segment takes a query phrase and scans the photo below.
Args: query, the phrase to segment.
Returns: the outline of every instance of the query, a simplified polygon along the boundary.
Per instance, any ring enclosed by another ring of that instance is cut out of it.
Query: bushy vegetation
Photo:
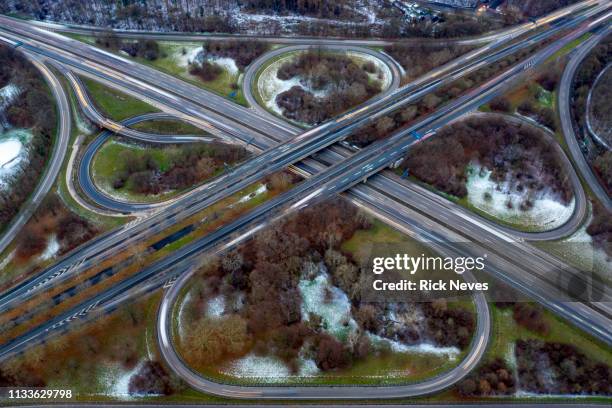
[[[461,395],[470,397],[477,396],[510,395],[516,391],[516,386],[513,371],[502,359],[496,359],[488,363],[482,365],[465,379],[460,382],[457,388]]]
[[[57,120],[53,100],[41,73],[21,54],[13,49],[0,44],[0,88],[10,84],[17,86],[21,93],[6,109],[4,113],[5,118],[11,126],[21,128],[31,128],[33,136],[27,149],[26,165],[21,168],[9,180],[5,180],[6,185],[0,192],[0,229],[8,224],[16,214],[35,188],[44,169],[52,148]]]
[[[370,355],[374,350],[367,332],[407,344],[415,344],[424,341],[442,346],[468,347],[475,325],[474,314],[460,307],[451,309],[443,300],[429,304],[397,303],[377,304],[364,302],[360,296],[369,284],[362,279],[364,273],[350,254],[342,252],[341,247],[356,231],[370,229],[370,221],[340,197],[328,202],[311,207],[257,234],[253,240],[211,262],[200,271],[182,318],[184,335],[179,339],[183,357],[195,368],[205,369],[251,352],[279,357],[295,372],[299,367],[298,357],[305,352],[323,372],[346,368]],[[322,318],[313,312],[304,320],[301,310],[303,300],[298,286],[301,280],[314,278],[320,273],[319,266],[322,262],[325,266],[333,284],[347,294],[351,304],[351,314],[359,326],[351,334],[343,335],[328,331]],[[217,296],[223,296],[226,307],[221,316],[209,317],[204,313],[210,300]],[[422,321],[403,324],[389,320],[387,311],[392,309],[399,320],[416,312],[423,315]]]
[[[396,111],[389,115],[379,119],[374,123],[359,129],[346,139],[350,142],[361,147],[366,146],[373,142],[387,137],[398,129],[408,126],[419,117],[429,114],[445,103],[463,94],[476,86],[485,82],[517,62],[523,59],[535,51],[536,47],[529,47],[492,64],[488,65],[433,92],[428,94],[414,103]]]
[[[596,362],[579,351],[573,345],[532,339],[534,340],[520,340],[516,342],[515,354],[517,359],[519,382],[525,391],[540,393],[567,394],[612,395],[612,368],[606,364]]]
[[[590,137],[586,128],[586,103],[589,92],[597,76],[612,60],[612,35],[608,35],[603,41],[594,48],[581,64],[577,71],[573,81],[571,111],[574,123],[577,128],[577,137],[584,141]],[[603,183],[608,192],[612,191],[612,184],[611,155],[603,148],[589,139],[589,143],[583,143],[586,147],[586,157],[590,159],[593,166]],[[604,100],[599,102],[603,104],[602,110],[609,105],[609,101]]]
[[[59,244],[58,256],[67,252],[90,239],[99,232],[97,228],[84,219],[67,209],[56,194],[47,196],[32,217],[32,222],[28,223],[19,233],[16,240],[17,244],[16,254],[18,259],[26,260],[43,252],[47,246],[49,236],[55,233]]]
[[[365,101],[382,90],[378,81],[371,81],[367,71],[346,55],[329,53],[318,50],[310,50],[301,54],[293,60],[282,65],[278,71],[277,75],[279,79],[286,80],[297,77],[314,90],[325,90],[326,96],[319,97],[299,86],[294,86],[289,90],[277,95],[276,102],[282,110],[284,116],[297,121],[310,124],[317,124],[337,115],[346,110]]]
[[[123,40],[111,31],[103,33],[96,37],[96,44],[108,49],[116,51],[124,51],[132,57],[140,57],[151,61],[156,59],[160,56],[159,45],[155,40],[146,39],[140,39],[135,41],[131,40]]]
[[[568,203],[573,195],[570,182],[561,165],[556,151],[544,137],[539,130],[528,125],[519,125],[509,122],[500,122],[500,118],[471,118],[442,128],[436,135],[410,149],[400,167],[409,170],[414,176],[444,192],[459,197],[467,196],[466,182],[468,164],[475,162],[492,171],[491,178],[499,182],[510,181],[514,190],[535,193],[549,188],[563,203]],[[520,205],[526,209],[532,204],[529,199]]]
[[[592,201],[593,211],[593,217],[586,231],[592,238],[595,247],[603,249],[609,256],[612,256],[612,213],[606,210],[606,208],[597,201]]]
[[[204,44],[204,49],[205,55],[210,55],[218,57],[226,57],[234,59],[239,69],[243,70],[254,60],[263,54],[269,49],[269,45],[265,42],[253,40],[227,40],[225,41],[209,41]]]
[[[401,64],[406,71],[407,78],[416,78],[433,69],[446,63],[471,50],[473,47],[463,46],[458,46],[453,44],[443,45],[435,45],[404,43],[399,42],[385,47],[385,51]]]
[[[119,161],[121,169],[115,173],[111,183],[114,189],[121,189],[126,188],[132,192],[149,195],[168,191],[185,189],[211,177],[225,166],[244,159],[247,155],[247,151],[243,148],[220,143],[208,143],[163,148],[167,164],[162,168],[151,151],[143,151],[125,150],[120,153]]]

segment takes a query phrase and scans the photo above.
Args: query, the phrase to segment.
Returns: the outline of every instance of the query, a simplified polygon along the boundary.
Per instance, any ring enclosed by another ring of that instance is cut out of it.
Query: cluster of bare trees
[[[440,129],[436,136],[410,149],[401,165],[402,169],[408,169],[414,176],[446,193],[461,197],[466,196],[467,169],[470,162],[475,162],[492,171],[492,179],[502,182],[511,180],[513,189],[520,192],[526,190],[533,193],[549,188],[562,202],[568,203],[573,195],[571,185],[556,153],[537,128],[527,125],[519,125],[507,122],[500,123],[499,118],[471,118]],[[527,209],[533,204],[529,198],[521,204],[521,208]]]
[[[527,17],[538,17],[549,13],[559,8],[565,7],[578,1],[579,0],[506,0],[505,5],[506,10],[512,11],[512,9],[516,9],[523,15]]]
[[[209,143],[205,144],[183,145],[175,147],[167,147],[164,152],[168,157],[169,164],[166,169],[161,170],[158,163],[151,152],[138,152],[130,150],[126,150],[121,153],[120,161],[123,166],[123,170],[116,173],[112,182],[113,188],[118,189],[126,188],[134,192],[142,194],[158,194],[164,191],[184,189],[211,177],[225,166],[244,159],[248,153],[244,148],[221,143]]]
[[[291,367],[297,369],[298,353],[307,340],[317,364],[322,370],[343,367],[350,363],[356,351],[327,334],[316,317],[303,322],[300,309],[302,301],[298,286],[305,265],[321,261],[323,253],[331,247],[336,249],[358,229],[368,226],[362,217],[358,216],[355,208],[342,199],[338,198],[324,204],[320,204],[271,227],[260,233],[252,240],[231,253],[224,255],[223,260],[211,263],[201,271],[201,279],[192,306],[186,311],[195,322],[184,340],[188,346],[185,357],[195,367],[201,367],[243,354],[252,350],[259,354],[273,354],[284,360]],[[227,304],[241,303],[226,316],[213,322],[200,314],[204,301],[219,293],[224,294]],[[236,302],[238,293],[243,293],[242,302]]]
[[[512,64],[524,58],[535,50],[535,46],[525,49],[491,65],[482,68],[466,77],[457,80],[433,93],[429,93],[415,103],[397,111],[390,115],[382,117],[372,124],[366,126],[358,130],[346,139],[350,142],[362,147],[368,145],[377,140],[385,138],[395,131],[412,123],[416,118],[430,113],[443,104],[450,100],[459,96],[468,90],[484,82],[508,67]],[[397,55],[401,59],[401,52]]]
[[[160,56],[159,45],[155,40],[145,39],[140,39],[135,41],[131,40],[123,40],[111,31],[107,31],[102,33],[96,37],[96,44],[115,51],[123,51],[133,57],[140,57],[149,60],[155,60]]]
[[[69,251],[79,245],[89,240],[99,232],[97,228],[86,220],[77,215],[64,206],[60,198],[57,195],[53,194],[46,197],[32,217],[31,221],[19,233],[16,240],[17,244],[17,257],[24,260],[28,259],[43,252],[47,246],[49,235],[55,234],[60,246],[59,251],[60,255]]]
[[[129,379],[128,390],[129,394],[134,395],[172,395],[177,387],[177,378],[170,376],[164,367],[160,362],[156,361],[146,360],[142,365],[138,371]]]
[[[465,53],[470,51],[474,47],[466,46],[459,46],[455,44],[440,45],[426,44],[400,43],[395,43],[385,47],[385,51],[401,64],[406,71],[406,78],[409,79],[415,78]]]
[[[460,394],[464,396],[483,396],[506,395],[511,395],[516,391],[516,387],[513,370],[512,368],[508,367],[504,360],[498,358],[492,361],[482,365],[465,379],[458,384],[457,389]]]
[[[259,233],[250,241],[219,259],[214,259],[202,269],[185,309],[184,322],[191,322],[180,342],[184,358],[195,368],[204,370],[222,362],[253,352],[259,355],[274,355],[281,359],[295,372],[299,368],[298,357],[305,352],[322,371],[346,368],[374,352],[381,353],[390,351],[371,345],[368,332],[408,344],[426,341],[439,345],[464,348],[468,346],[475,326],[474,314],[461,307],[449,307],[444,300],[421,304],[407,303],[368,303],[361,296],[369,287],[369,282],[363,278],[366,274],[349,253],[344,253],[341,249],[343,243],[357,231],[371,227],[369,220],[343,199],[337,198],[328,202],[314,206]],[[325,265],[333,284],[346,293],[351,303],[351,313],[358,325],[357,329],[345,338],[337,337],[328,332],[322,318],[313,312],[304,320],[301,312],[302,300],[298,285],[302,279],[314,278],[320,271],[321,262]],[[225,307],[222,317],[207,317],[204,313],[210,299],[223,295]],[[406,323],[400,323],[388,319],[390,309],[398,319],[406,318]],[[425,317],[418,322],[408,323],[415,312]]]
[[[573,82],[571,110],[574,123],[578,130],[577,136],[584,140],[589,138],[586,128],[586,101],[590,90],[598,74],[609,64],[612,59],[612,35],[609,35],[594,48],[581,64],[576,74]],[[592,160],[593,166],[597,173],[600,177],[608,191],[612,191],[612,154],[601,146],[592,142],[582,144],[586,150],[586,156]],[[609,100],[598,101],[605,106],[609,106]]]
[[[27,148],[27,159],[22,162],[26,163],[8,180],[4,180],[5,185],[0,192],[0,229],[8,223],[17,213],[37,184],[53,145],[53,139],[56,127],[56,114],[50,92],[39,71],[20,54],[11,48],[0,46],[0,87],[12,84],[19,88],[21,94],[6,109],[4,116],[11,126],[22,128],[31,128],[33,136]]]
[[[272,11],[276,13],[286,13],[288,12],[325,18],[341,18],[353,15],[351,8],[352,2],[348,0],[340,0],[331,2],[327,0],[245,0],[245,7],[247,10],[262,11]]]
[[[587,233],[591,236],[595,247],[603,249],[609,256],[612,256],[612,214],[600,203],[596,200],[592,200],[593,210],[593,217],[587,229]]]
[[[612,368],[607,364],[595,361],[577,350],[573,345],[539,340],[518,340],[516,344],[515,353],[517,360],[519,382],[524,390],[537,393],[567,394],[612,395]],[[542,375],[544,369],[549,375]]]
[[[203,46],[205,54],[220,57],[226,57],[234,59],[240,70],[244,70],[251,62],[266,52],[269,48],[269,46],[266,42],[253,40],[230,40],[228,41],[208,41]]]
[[[325,90],[328,94],[323,97],[317,97],[311,92],[306,90],[300,86],[296,86],[276,96],[276,103],[282,108],[284,116],[304,123],[315,124],[320,123],[370,98],[381,90],[379,82],[372,82],[366,70],[372,70],[372,65],[360,66],[346,55],[328,53],[317,48],[301,54],[293,60],[282,65],[278,71],[277,75],[279,79],[286,80],[297,77],[314,90]]]

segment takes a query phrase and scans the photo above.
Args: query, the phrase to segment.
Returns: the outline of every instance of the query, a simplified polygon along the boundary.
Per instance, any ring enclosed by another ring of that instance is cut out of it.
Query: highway
[[[166,270],[168,266],[177,267],[188,267],[203,254],[211,250],[224,250],[246,239],[272,221],[268,215],[272,213],[278,218],[343,191],[361,182],[403,155],[404,151],[417,141],[409,135],[414,130],[422,131],[427,137],[431,136],[431,131],[473,109],[491,98],[523,74],[525,63],[517,65],[485,84],[446,106],[417,125],[399,132],[387,139],[379,141],[368,148],[360,151],[350,158],[303,182],[293,189],[266,202],[245,215],[208,235],[183,247],[157,263],[124,281],[119,285],[133,285],[147,280]],[[610,322],[602,316],[602,325],[598,320],[598,314],[590,308],[582,308],[582,304],[568,303],[563,306],[570,312],[563,315],[563,310],[558,310],[558,314],[575,321],[590,322],[590,332],[608,342],[612,342],[612,334],[609,330]],[[31,332],[16,339],[2,348],[2,356],[10,355],[26,345],[31,344],[43,333],[48,333],[56,324],[75,314],[73,310],[68,316],[62,315]],[[562,42],[549,46],[538,54],[536,63],[540,63],[551,55],[573,37],[569,36]],[[525,278],[532,290],[537,289],[530,281],[534,280],[538,283],[537,274],[529,279],[534,271],[530,270],[526,273],[521,270],[521,278]],[[494,241],[491,245],[504,254],[508,252],[508,238],[501,240],[501,249]],[[523,256],[512,256],[513,269],[518,271],[520,261],[524,258],[532,258]],[[543,303],[547,306],[558,309],[551,304],[557,301],[543,299]],[[77,307],[76,311],[82,310],[90,304],[82,304]],[[114,287],[108,291],[125,292]],[[583,321],[584,313],[588,313],[587,319]],[[506,273],[511,273],[504,268],[500,269]],[[577,30],[576,35],[580,35],[582,30]],[[544,296],[549,296],[547,291]]]
[[[100,241],[86,244],[79,253],[75,252],[61,262],[55,267],[49,269],[44,273],[23,285],[21,285],[4,294],[2,306],[6,307],[11,301],[23,296],[27,293],[31,294],[53,280],[65,275],[66,271],[77,271],[81,268],[85,268],[91,265],[95,264],[96,260],[104,259],[111,251],[119,246],[129,245],[135,234],[124,234],[120,237],[109,234],[102,238],[107,239],[108,247],[101,249]],[[152,219],[136,225],[146,228],[155,224],[157,231],[164,225],[168,225],[168,220],[173,217],[173,213],[164,212],[164,214],[170,214],[164,218],[164,224],[160,225]],[[91,256],[85,255],[88,249],[92,249],[93,255]],[[125,227],[130,229],[135,225],[129,225]]]
[[[577,136],[574,129],[570,107],[573,78],[580,64],[593,48],[612,30],[612,26],[608,25],[603,30],[595,34],[588,40],[580,44],[570,56],[570,60],[566,66],[561,79],[558,95],[558,106],[560,114],[563,135],[568,146],[572,158],[581,175],[599,201],[608,211],[612,211],[612,201],[603,187],[584,156],[580,147]]]
[[[599,85],[599,83],[609,69],[612,68],[612,63],[609,63],[598,75],[592,85],[589,91],[586,104],[585,122],[588,130],[595,142],[596,142],[608,150],[612,150],[612,146],[602,137],[593,129],[592,122],[592,98],[593,92]]]
[[[160,120],[164,119],[173,120],[181,120],[170,114],[163,114],[158,117],[154,115],[150,116],[144,116],[142,120],[136,122],[120,123],[105,117],[100,113],[91,99],[87,90],[78,76],[66,68],[61,64],[54,64],[68,80],[76,94],[79,105],[82,111],[88,119],[102,128],[106,129],[115,134],[146,143],[167,144],[186,143],[219,140],[215,138],[192,135],[175,135],[169,134],[147,133],[130,128],[129,126],[147,120]]]
[[[328,171],[323,172],[308,180],[289,192],[275,203],[269,202],[271,206],[266,208],[262,208],[261,212],[254,214],[250,214],[248,219],[243,220],[239,220],[243,225],[233,223],[225,227],[228,232],[220,231],[219,235],[207,238],[208,245],[203,242],[197,242],[198,246],[219,246],[221,241],[220,250],[225,249],[230,245],[235,245],[242,240],[253,234],[253,230],[257,230],[258,226],[267,224],[269,221],[267,213],[277,206],[286,210],[277,211],[282,215],[287,212],[294,211],[305,205],[309,205],[319,200],[321,200],[338,192],[343,191],[375,173],[389,164],[393,159],[402,154],[404,148],[409,148],[411,144],[417,142],[408,138],[406,133],[402,134],[401,133],[396,135],[386,144],[362,150],[352,158],[340,163],[333,167]],[[478,89],[478,95],[467,95],[467,99],[457,101],[457,106],[463,112],[457,113],[458,116],[464,112],[469,110],[482,103],[488,98],[493,97],[494,91],[486,88],[491,85],[485,84],[484,88]],[[438,378],[433,379],[429,382],[420,383],[422,387],[412,387],[412,391],[403,389],[403,393],[416,392],[417,394],[429,392],[448,386],[456,379],[447,377],[442,379]],[[166,269],[159,269],[169,265],[175,265],[175,261],[183,262],[182,259],[190,259],[189,250],[168,261],[174,263],[166,263],[165,259],[162,265],[153,265],[157,269],[148,271],[149,276],[156,276],[155,271],[159,272]],[[268,388],[261,392],[266,394],[261,396],[265,398],[283,398],[282,395],[288,398],[288,391],[284,386],[279,395]],[[252,398],[260,395],[254,395],[252,389],[245,390],[243,389],[231,393],[231,397],[241,396],[245,398]],[[396,387],[386,387],[394,389],[386,393],[380,388],[386,388],[384,387],[375,387],[376,393],[380,389],[380,393],[385,396],[380,398],[393,398],[395,392],[402,392],[402,390],[398,391]],[[431,123],[431,128],[439,127],[452,118],[455,114],[450,116],[446,115],[442,112],[443,118],[440,118],[441,124]],[[524,70],[523,66],[519,65],[507,75],[518,75]],[[290,395],[290,398],[318,398],[314,396],[309,396],[302,394],[302,390],[297,390],[298,396]],[[463,361],[468,367],[472,367],[478,357],[474,357]],[[547,47],[547,53],[542,54],[543,59],[559,48]],[[471,353],[478,353],[479,350],[485,350],[478,342],[476,346],[471,349]],[[196,254],[206,249],[196,246],[190,249]],[[363,398],[371,398],[372,388],[363,391],[368,396]],[[568,313],[576,313],[576,306],[572,306],[567,309]],[[31,344],[31,338],[26,339],[21,339],[22,344]],[[217,384],[216,387],[221,387],[221,392],[225,392],[227,386]],[[308,387],[309,390],[303,390],[304,393],[314,393],[313,387]],[[507,251],[508,242],[505,242],[503,253]],[[252,225],[253,222],[257,223],[260,218],[262,223],[255,226]],[[184,277],[189,275],[187,272],[181,275],[181,283]],[[484,338],[479,331],[476,339]],[[224,234],[232,234],[225,240],[223,240]],[[181,287],[178,282],[172,288],[172,289]],[[138,278],[143,279],[145,275],[138,274]],[[466,373],[457,373],[456,376],[462,376]],[[125,286],[123,290],[115,293],[125,293]],[[61,316],[64,318],[60,322],[65,321],[66,316]],[[606,327],[611,326],[602,326],[605,332]],[[480,320],[482,313],[478,313]],[[341,386],[335,390],[342,390]],[[515,262],[521,263],[518,258]],[[430,132],[425,134],[430,137]],[[482,239],[485,243],[489,240]],[[428,129],[422,129],[424,133]],[[45,329],[42,333],[48,333]],[[352,189],[350,194],[356,189]],[[326,394],[325,399],[329,398]],[[56,321],[54,325],[59,324]],[[237,238],[234,234],[238,234]],[[496,236],[500,234],[492,234]],[[535,284],[539,284],[536,280]],[[592,319],[592,315],[588,316]],[[50,328],[54,328],[51,324]],[[505,78],[498,79],[498,81]],[[528,287],[530,287],[530,281]]]
[[[99,149],[106,143],[113,134],[110,130],[106,130],[101,133],[87,146],[79,163],[78,172],[78,181],[82,191],[90,200],[97,205],[110,210],[125,214],[138,213],[154,209],[166,205],[174,200],[162,202],[142,203],[137,203],[126,201],[116,197],[111,196],[96,186],[91,173],[94,158]],[[140,134],[133,139],[142,142],[160,144],[179,144],[201,142],[213,142],[220,140],[214,137],[198,136],[183,136],[148,134],[142,132],[134,131]],[[142,122],[155,120],[170,119],[174,119],[174,116],[164,113],[149,113],[130,118],[120,123],[122,128],[131,130],[129,126]],[[132,132],[123,132],[124,137],[132,138]],[[139,136],[143,134],[146,135],[146,140]]]
[[[257,99],[253,94],[253,87],[258,72],[267,62],[284,54],[312,49],[313,45],[294,45],[273,49],[265,53],[248,65],[244,73],[242,90],[248,104],[252,108],[258,112],[260,116],[267,116],[271,113],[260,105]],[[385,53],[369,48],[344,45],[322,45],[318,47],[323,50],[360,54],[364,54],[375,58],[383,62],[389,70],[391,74],[391,80],[389,86],[376,96],[376,100],[382,99],[394,93],[400,86],[403,68],[392,58]],[[367,104],[371,105],[374,101],[370,100]]]
[[[9,245],[16,236],[23,228],[53,186],[61,169],[65,156],[70,138],[72,121],[70,112],[70,106],[66,95],[58,79],[39,58],[30,56],[29,59],[38,69],[43,75],[48,85],[52,92],[57,104],[58,120],[57,130],[53,149],[51,153],[50,157],[40,181],[28,200],[22,207],[18,214],[0,235],[0,253],[4,252]],[[10,47],[15,45],[10,42],[6,42]]]
[[[543,38],[551,35],[557,30],[551,30],[550,32],[538,34],[528,41],[508,47],[490,56],[480,55],[487,51],[493,49],[493,44],[465,55],[422,78],[418,79],[390,96],[382,95],[375,98],[362,109],[356,114],[349,112],[331,126],[327,123],[320,127],[309,131],[309,137],[313,138],[322,131],[330,133],[345,126],[344,131],[336,136],[339,140],[359,126],[369,123],[407,103],[414,100],[447,84],[457,78],[467,74],[480,67],[483,62],[502,58],[516,50],[536,43]],[[567,235],[575,230],[575,226],[581,219],[582,209],[584,205],[584,200],[577,200],[577,211],[571,222],[558,229],[542,234],[520,234],[532,239],[544,239],[552,236],[561,237]],[[256,102],[250,91],[250,83],[259,67],[266,61],[277,56],[287,49],[279,49],[266,54],[252,64],[246,71],[244,85],[246,98]],[[277,133],[276,136],[269,135],[264,145],[259,144],[259,148],[268,148],[286,136]],[[294,135],[301,132],[299,128],[289,125],[285,125],[286,131]],[[259,107],[259,115],[266,115],[273,121],[279,119]],[[343,157],[353,153],[334,146],[333,151],[340,152]],[[79,101],[82,107],[91,109],[90,103],[79,96]],[[575,186],[579,198],[585,196],[578,190],[581,186],[578,182]],[[127,211],[126,203],[117,203],[122,211]],[[136,203],[132,211],[139,211],[143,208]],[[439,77],[429,85],[426,79]],[[471,62],[467,68],[462,65],[467,62]],[[441,75],[447,71],[445,79]],[[102,117],[98,122],[105,122]],[[301,47],[296,47],[292,49],[304,49]],[[557,28],[565,27],[568,23]],[[77,96],[82,93],[77,91]],[[97,116],[94,112],[91,116]],[[387,65],[392,62],[386,61]],[[322,157],[327,153],[323,152]],[[336,159],[341,157],[336,155]]]
[[[144,38],[163,41],[195,41],[218,40],[259,40],[277,44],[296,45],[345,45],[371,47],[380,47],[398,43],[420,43],[471,45],[481,45],[504,37],[509,38],[516,36],[532,27],[535,23],[529,22],[472,38],[442,39],[412,38],[390,39],[366,39],[290,36],[268,36],[229,34],[199,33],[164,32],[154,31],[114,29],[110,30],[119,37],[139,39]],[[109,30],[95,26],[71,24],[62,24],[44,21],[28,20],[28,24],[36,25],[46,30],[59,32],[86,35],[93,35]],[[597,3],[597,0],[588,0],[571,5],[553,12],[536,24],[546,24],[550,20],[563,17]]]

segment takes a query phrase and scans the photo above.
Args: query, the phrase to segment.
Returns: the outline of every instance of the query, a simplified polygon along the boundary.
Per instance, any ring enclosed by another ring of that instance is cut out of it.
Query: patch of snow
[[[173,54],[173,58],[179,66],[187,68],[191,63],[202,63],[203,49],[202,45],[185,45],[182,47],[177,49],[177,51]],[[181,52],[184,48],[186,53]]]
[[[4,187],[7,180],[22,168],[27,157],[27,151],[26,144],[30,141],[32,134],[28,129],[12,129],[6,132],[0,133],[0,188]]]
[[[14,250],[8,254],[0,263],[0,270],[4,269],[12,260],[13,259],[15,254],[15,250]]]
[[[272,383],[282,383],[286,382],[288,378],[301,378],[316,377],[320,372],[318,368],[313,360],[300,358],[299,363],[299,369],[296,374],[292,374],[286,364],[280,358],[273,356],[260,356],[250,353],[243,357],[235,360],[220,368],[220,373],[244,379],[261,380]]]
[[[422,343],[414,345],[408,345],[382,337],[369,332],[367,334],[371,341],[375,345],[388,345],[393,352],[400,353],[429,354],[447,356],[452,361],[456,360],[456,359],[460,353],[459,349],[455,347],[439,347],[429,343]]]
[[[10,127],[10,125],[4,116],[5,111],[21,92],[20,88],[12,83],[0,88],[0,129],[4,128],[5,129]]]
[[[212,63],[216,64],[220,66],[232,76],[235,76],[239,74],[239,69],[234,59],[232,58],[226,57],[206,56],[206,60]]]
[[[23,146],[19,140],[14,139],[10,139],[0,143],[0,168],[5,169],[9,169],[15,166],[18,162],[16,159],[20,156]]]
[[[103,390],[101,394],[102,395],[113,397],[124,400],[127,399],[133,399],[134,397],[129,394],[129,382],[132,376],[138,372],[142,366],[143,362],[142,361],[130,370],[126,370],[120,367],[115,366],[103,371],[100,376],[100,379]]]
[[[240,71],[234,59],[227,57],[220,57],[212,55],[206,55],[204,50],[201,44],[181,45],[177,45],[174,52],[171,56],[178,66],[186,68],[193,63],[200,64],[205,60],[218,65],[224,70],[228,72],[231,76],[235,76],[239,75]],[[182,52],[184,48],[185,53]]]
[[[298,287],[302,297],[301,315],[304,321],[308,321],[311,313],[321,317],[325,330],[339,339],[344,339],[358,327],[351,314],[351,305],[348,296],[340,289],[332,285],[329,277],[323,265],[321,265],[319,274],[312,280],[304,279],[299,282]]]
[[[47,246],[44,252],[40,255],[40,259],[43,260],[47,260],[53,258],[58,252],[60,248],[59,241],[58,243],[57,236],[53,234],[49,236]]]
[[[498,183],[490,179],[491,171],[472,163],[466,185],[468,193],[467,200],[472,206],[492,216],[508,222],[523,225],[535,230],[551,230],[564,224],[573,215],[575,204],[574,198],[567,207],[558,201],[547,191],[533,198],[533,207],[525,211],[520,210],[519,206],[527,197],[527,192],[510,191],[509,183]],[[509,200],[513,204],[513,208],[508,208],[506,204]]]
[[[253,192],[239,199],[237,203],[242,203],[247,202],[255,197],[264,193],[267,191],[267,185],[263,184],[259,187]]]
[[[206,314],[207,317],[217,318],[222,316],[225,310],[225,298],[223,295],[219,295],[207,301]]]
[[[192,291],[189,291],[182,300],[182,301],[179,307],[177,315],[177,321],[179,338],[183,338],[185,337],[185,333],[183,323],[184,319],[183,314],[184,316],[185,307],[190,303],[192,295]]]
[[[277,74],[282,65],[292,60],[305,51],[298,51],[294,52],[290,52],[265,67],[259,76],[257,86],[257,91],[263,102],[265,107],[278,115],[282,115],[282,110],[276,102],[276,97],[280,94],[289,90],[294,86],[298,86],[311,93],[316,97],[320,98],[324,97],[328,94],[328,90],[314,90],[302,77],[298,76],[293,77],[287,80],[282,80],[278,78]],[[392,74],[390,69],[384,62],[377,58],[368,54],[353,51],[345,53],[360,66],[367,62],[371,61],[375,64],[377,73],[372,74],[368,74],[372,80],[376,80],[381,82],[381,90],[385,90],[390,86],[392,79]]]
[[[270,381],[283,381],[291,374],[286,364],[276,357],[270,356],[258,356],[253,354],[249,354],[233,361],[226,367],[221,368],[220,372],[224,374],[242,378],[259,379],[264,378]]]

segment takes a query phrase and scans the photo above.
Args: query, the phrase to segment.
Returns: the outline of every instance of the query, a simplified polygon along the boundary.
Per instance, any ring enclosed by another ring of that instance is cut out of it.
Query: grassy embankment
[[[212,81],[205,81],[189,73],[188,66],[181,65],[179,60],[183,54],[183,49],[187,53],[189,49],[202,46],[202,43],[182,42],[176,42],[158,41],[160,54],[160,57],[153,61],[138,57],[133,58],[124,53],[114,52],[123,57],[136,60],[141,63],[152,67],[166,73],[179,78],[204,89],[212,91],[241,105],[248,106],[243,94],[240,85],[237,90],[232,87],[232,84],[240,84],[242,72],[234,74],[224,68],[219,77]],[[75,34],[65,34],[72,38],[89,44],[96,45],[94,37]]]

